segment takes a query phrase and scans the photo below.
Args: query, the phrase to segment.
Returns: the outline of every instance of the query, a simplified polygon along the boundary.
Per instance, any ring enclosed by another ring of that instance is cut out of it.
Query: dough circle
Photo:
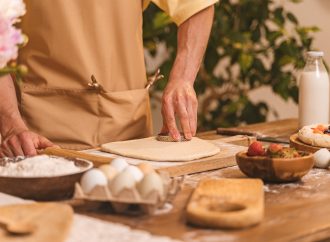
[[[312,128],[314,128],[319,125],[317,124],[313,124],[315,125],[311,125],[305,126],[301,129],[299,130],[298,135],[299,140],[300,140],[304,143],[314,146],[329,148],[330,148],[330,135],[326,134],[324,134],[314,133]],[[326,124],[322,124],[323,126],[327,127],[330,125]]]
[[[101,150],[107,152],[118,155],[132,158],[139,159],[155,161],[188,161],[202,158],[212,156],[219,153],[220,149],[215,145],[210,142],[194,137],[190,141],[180,142],[165,142],[159,141],[154,137],[150,137],[148,138],[108,143],[101,146]]]

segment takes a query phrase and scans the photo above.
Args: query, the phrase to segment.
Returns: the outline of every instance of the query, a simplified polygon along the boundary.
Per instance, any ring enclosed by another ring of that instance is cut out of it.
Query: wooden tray
[[[0,207],[0,215],[2,219],[13,222],[17,221],[30,223],[37,228],[31,235],[18,236],[12,236],[0,227],[0,242],[5,242],[65,242],[68,236],[73,219],[73,209],[68,205],[56,203],[32,203],[30,204],[23,204],[9,205]]]
[[[290,147],[293,147],[299,150],[307,152],[314,153],[323,147],[312,146],[307,144],[306,144],[299,140],[298,135],[299,134],[294,134],[290,136]]]
[[[223,168],[232,166],[236,165],[235,154],[241,151],[246,150],[246,147],[232,144],[232,143],[237,142],[243,142],[248,145],[255,140],[255,138],[246,136],[239,135],[233,137],[215,140],[212,140],[212,142],[224,142],[222,146],[220,147],[221,151],[217,155],[201,159],[191,161],[181,162],[151,162],[152,166],[156,169],[161,172],[166,172],[172,177],[201,172]],[[103,164],[108,164],[114,157],[106,157],[107,153],[101,152],[100,155],[91,154],[87,154],[83,152],[54,148],[48,148],[43,151],[43,153],[51,155],[55,155],[65,157],[69,157],[80,158],[92,161],[95,167],[97,167]]]
[[[199,183],[190,200],[187,207],[187,215],[188,221],[196,225],[214,228],[242,228],[251,226],[260,223],[264,215],[264,199],[263,182],[259,179],[206,179],[208,180],[203,180]]]

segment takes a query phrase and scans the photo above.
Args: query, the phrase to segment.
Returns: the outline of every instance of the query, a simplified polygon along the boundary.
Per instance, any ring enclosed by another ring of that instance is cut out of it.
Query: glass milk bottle
[[[306,125],[317,124],[328,124],[329,118],[329,77],[322,60],[323,52],[311,51],[307,53],[307,57],[306,64],[301,74],[299,82],[299,126],[300,128]]]

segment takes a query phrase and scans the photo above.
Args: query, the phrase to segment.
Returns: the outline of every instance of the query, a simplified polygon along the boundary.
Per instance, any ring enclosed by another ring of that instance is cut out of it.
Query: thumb
[[[58,146],[54,144],[49,140],[46,138],[42,136],[38,136],[38,143],[36,148],[40,149],[44,149],[48,147],[58,147]]]

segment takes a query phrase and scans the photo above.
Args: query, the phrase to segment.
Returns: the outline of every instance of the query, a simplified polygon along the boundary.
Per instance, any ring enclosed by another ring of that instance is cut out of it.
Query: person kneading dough
[[[97,1],[83,0],[59,0],[55,1],[45,0],[27,0],[27,13],[20,24],[23,31],[29,38],[29,44],[21,50],[18,62],[27,66],[29,70],[18,90],[16,99],[14,82],[9,75],[0,78],[0,132],[2,139],[0,156],[36,155],[36,150],[55,145],[65,148],[79,150],[98,146],[108,142],[147,137],[151,135],[152,126],[148,91],[145,87],[147,82],[143,50],[142,25],[142,13],[152,1],[166,12],[178,26],[178,51],[162,101],[163,128],[161,132],[170,134],[174,139],[179,140],[180,134],[175,122],[175,114],[179,119],[186,139],[190,139],[196,134],[197,116],[197,100],[193,85],[209,38],[213,17],[215,0],[101,0]],[[91,81],[91,75],[96,77]]]

